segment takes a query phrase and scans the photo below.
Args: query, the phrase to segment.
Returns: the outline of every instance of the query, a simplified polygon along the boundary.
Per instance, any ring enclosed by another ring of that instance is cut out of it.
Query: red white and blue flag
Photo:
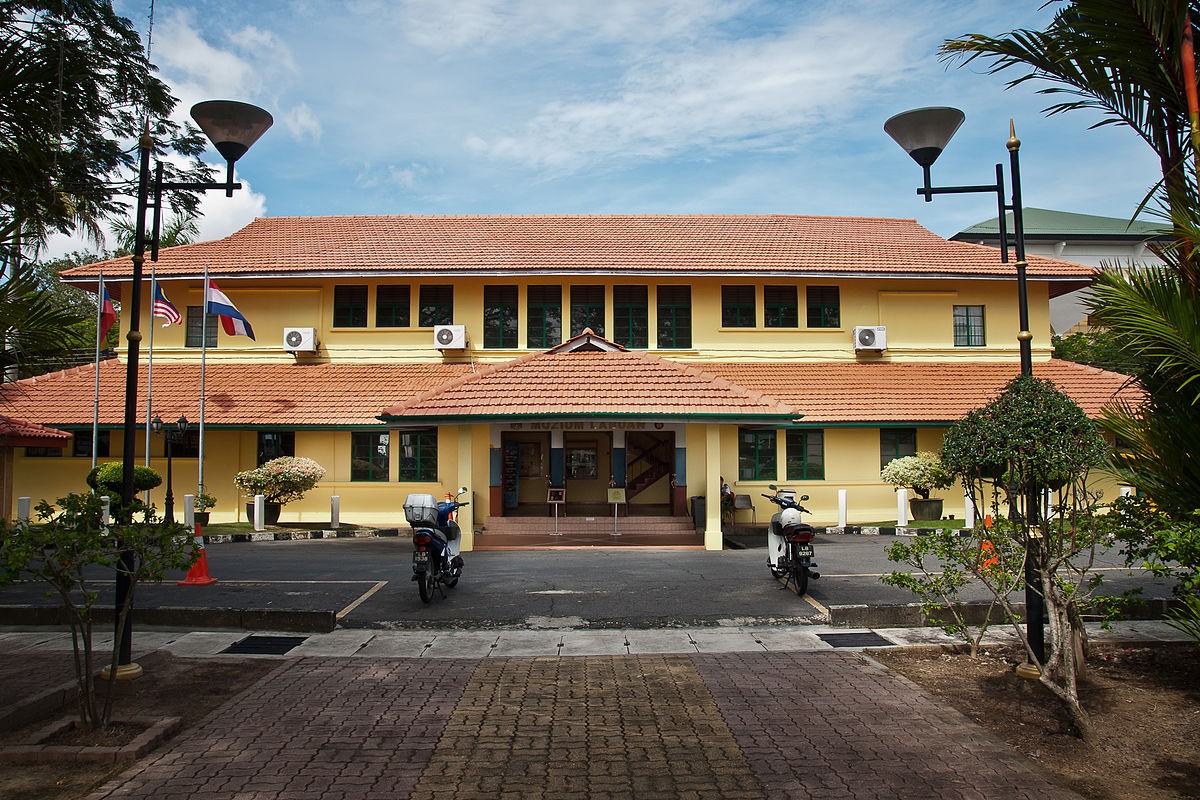
[[[206,313],[219,315],[222,327],[226,334],[231,336],[240,335],[255,339],[251,325],[213,281],[209,280],[206,292]]]
[[[181,315],[178,310],[166,297],[162,289],[161,284],[154,282],[154,288],[152,310],[152,315],[167,320],[162,327],[167,327],[172,324],[181,324],[183,320]]]
[[[103,340],[106,336],[109,330],[116,321],[117,315],[110,296],[107,290],[103,285],[103,280],[101,277],[101,305],[99,319],[99,340]]]

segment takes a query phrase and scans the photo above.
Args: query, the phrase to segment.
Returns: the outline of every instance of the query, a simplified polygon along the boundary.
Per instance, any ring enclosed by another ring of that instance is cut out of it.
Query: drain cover
[[[309,637],[299,636],[284,636],[250,635],[225,649],[221,653],[230,654],[259,655],[281,655],[285,654],[305,641]]]
[[[874,632],[850,632],[846,633],[832,633],[818,634],[818,638],[835,648],[853,648],[892,646],[896,644]]]

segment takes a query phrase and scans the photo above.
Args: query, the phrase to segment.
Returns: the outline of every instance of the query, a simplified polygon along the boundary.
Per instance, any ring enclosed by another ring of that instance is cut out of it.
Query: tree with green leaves
[[[81,232],[100,242],[102,221],[127,215],[136,170],[138,137],[147,127],[160,152],[171,151],[194,158],[187,169],[181,171],[164,160],[169,180],[209,181],[212,171],[197,158],[206,146],[198,129],[171,121],[170,114],[177,102],[148,61],[140,37],[131,22],[115,13],[111,0],[8,0],[0,4],[0,260],[7,274],[54,232]],[[199,201],[194,194],[181,193],[171,196],[172,205],[194,215]]]

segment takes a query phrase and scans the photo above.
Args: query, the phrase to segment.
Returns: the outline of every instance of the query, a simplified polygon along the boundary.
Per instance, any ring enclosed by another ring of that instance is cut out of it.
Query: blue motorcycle
[[[413,527],[413,581],[417,583],[421,600],[427,604],[431,602],[435,589],[445,597],[444,586],[457,586],[465,563],[459,553],[461,542],[461,531],[453,516],[459,508],[467,506],[469,502],[457,499],[470,490],[462,486],[453,500],[436,502],[431,494],[410,494],[404,504],[405,517]]]

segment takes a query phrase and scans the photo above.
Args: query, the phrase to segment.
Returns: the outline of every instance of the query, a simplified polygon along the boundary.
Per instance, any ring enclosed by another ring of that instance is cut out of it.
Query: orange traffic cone
[[[209,573],[203,539],[201,523],[195,523],[195,536],[199,551],[199,557],[193,564],[184,580],[179,581],[177,585],[208,585],[216,583],[218,579],[211,577]]]
[[[989,540],[983,540],[981,544],[981,564],[980,566],[982,570],[987,570],[999,564],[999,559],[995,552],[994,546]]]

